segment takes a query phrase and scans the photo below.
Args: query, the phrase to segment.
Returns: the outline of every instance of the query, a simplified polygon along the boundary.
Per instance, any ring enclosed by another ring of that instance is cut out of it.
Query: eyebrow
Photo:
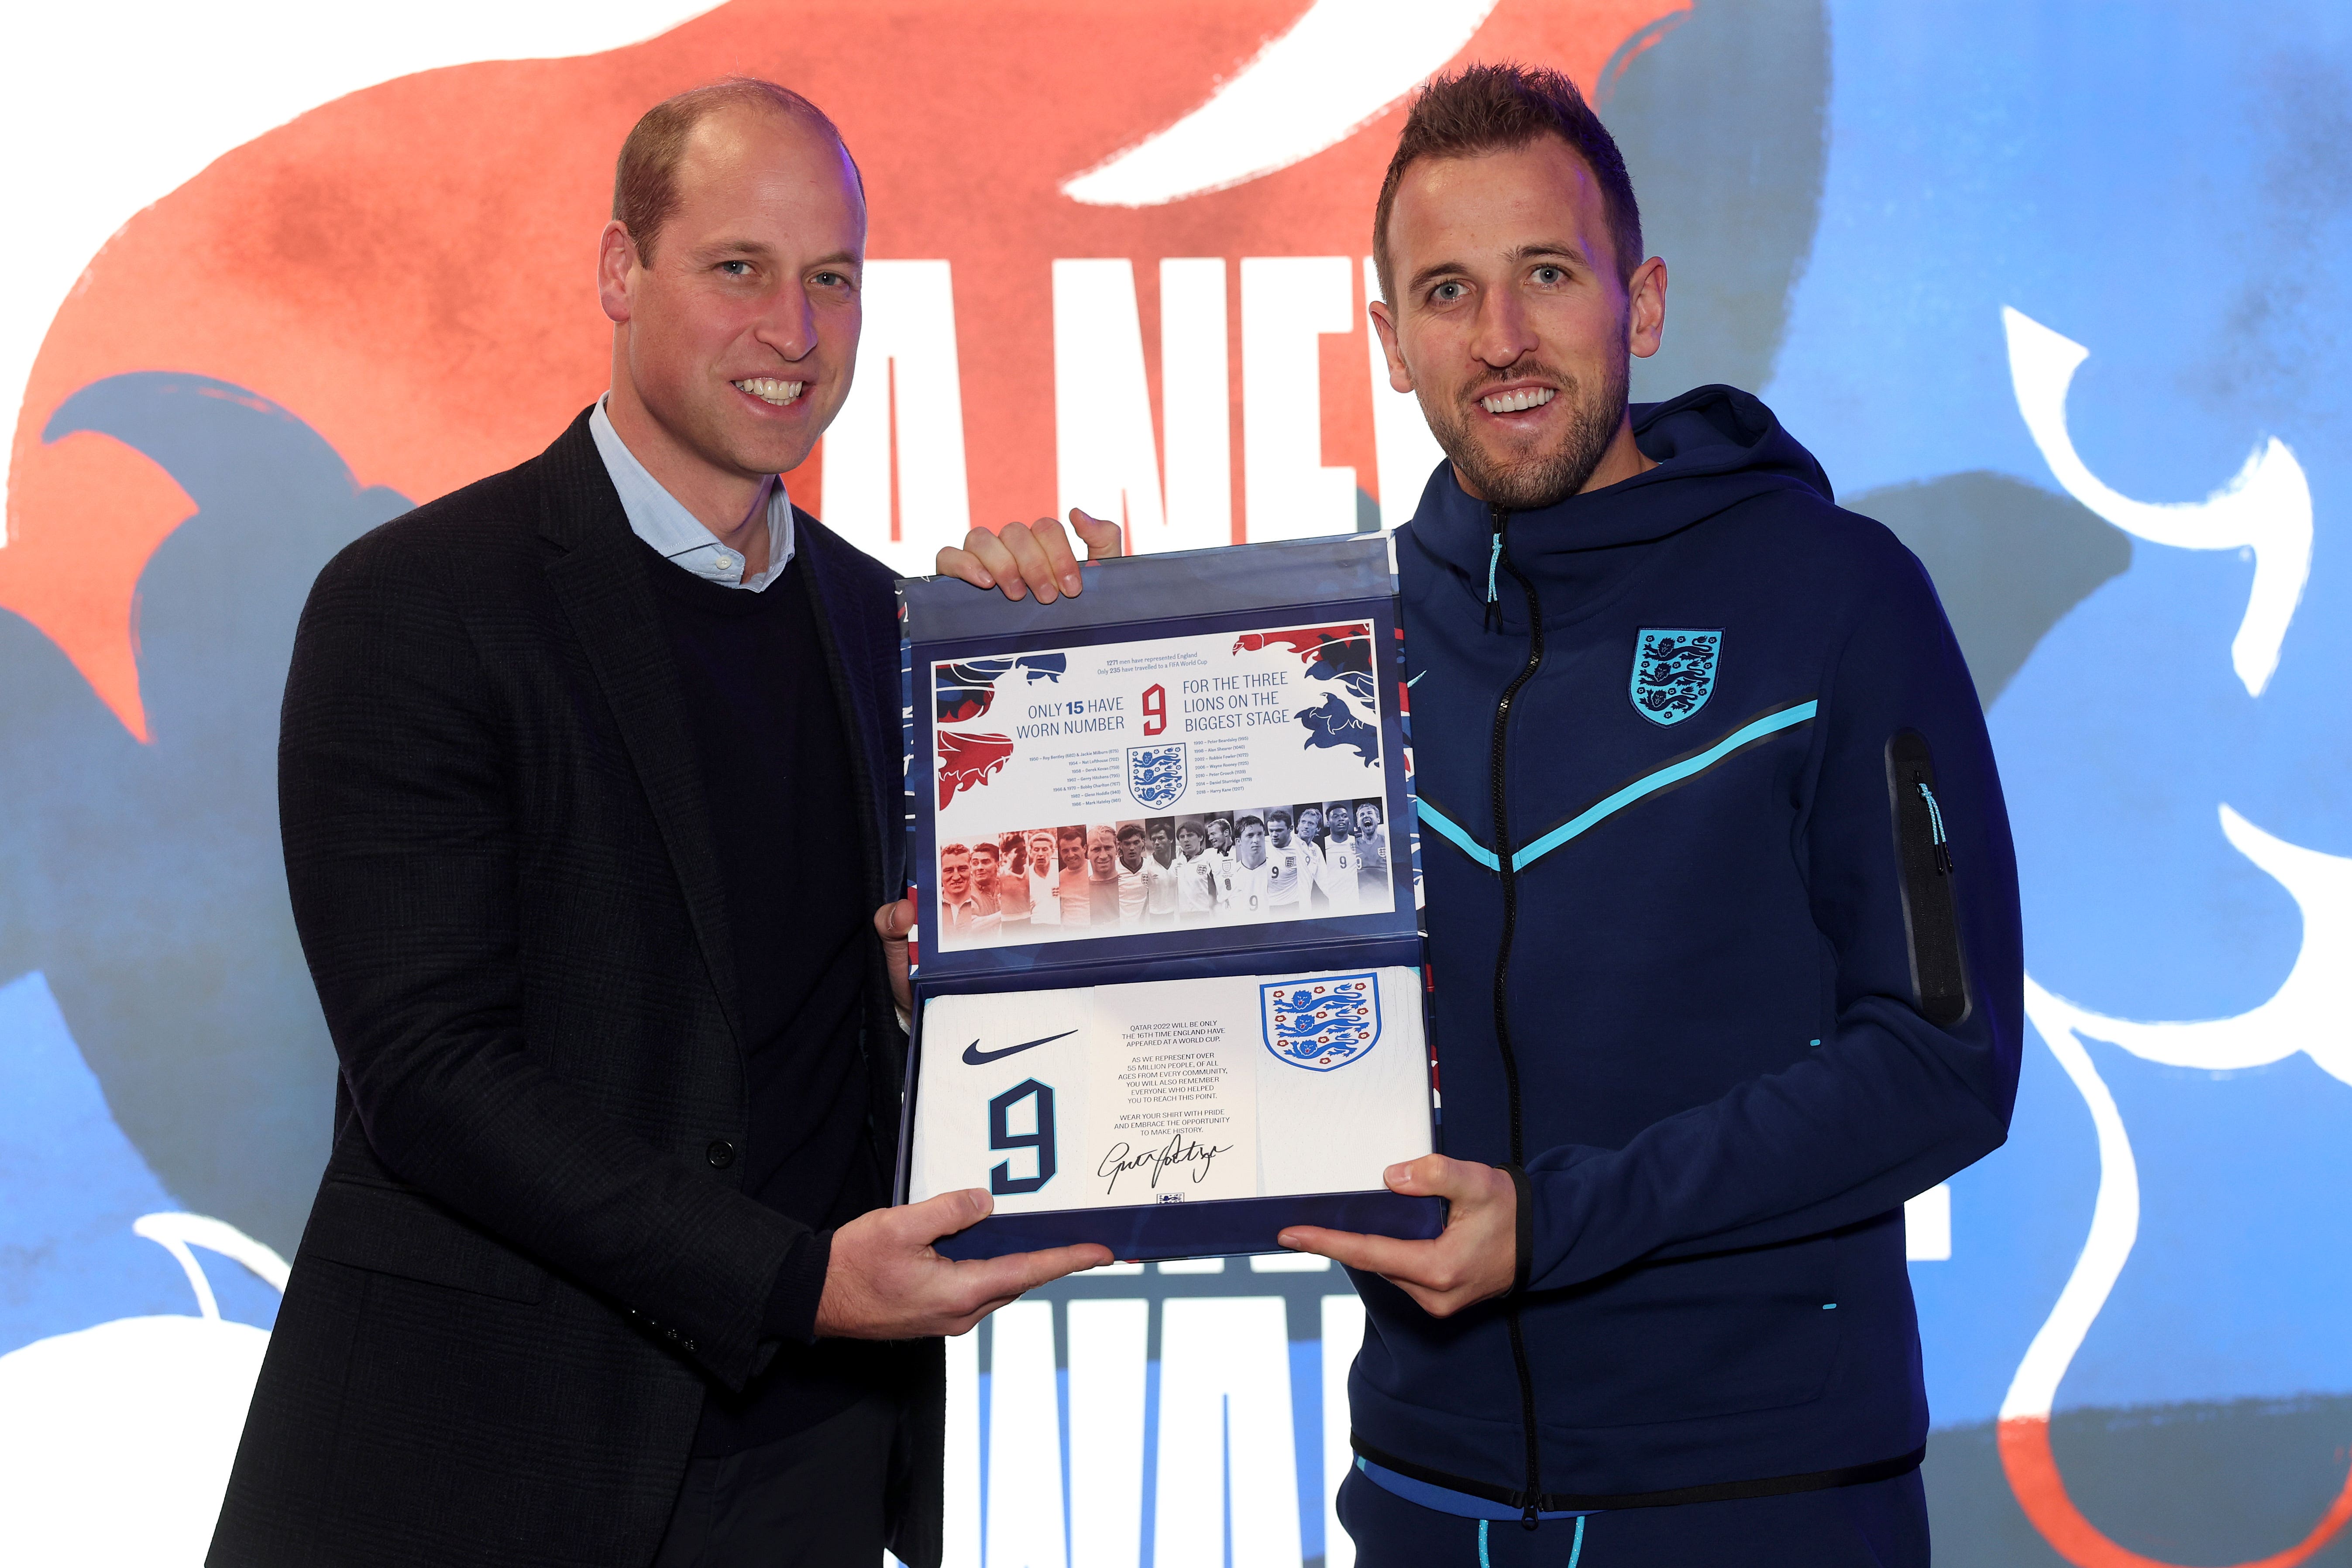
[[[1580,247],[1563,239],[1550,239],[1519,246],[1506,254],[1505,260],[1514,265],[1542,258],[1559,258],[1589,268],[1592,265]],[[1470,271],[1467,264],[1455,260],[1447,260],[1420,269],[1411,279],[1411,291],[1417,294],[1444,276]]]
[[[724,239],[698,247],[697,254],[702,258],[714,260],[729,257],[747,255],[770,259],[776,255],[776,248],[765,242],[747,239]],[[836,267],[862,268],[863,258],[845,250],[838,250],[807,263],[812,268]]]

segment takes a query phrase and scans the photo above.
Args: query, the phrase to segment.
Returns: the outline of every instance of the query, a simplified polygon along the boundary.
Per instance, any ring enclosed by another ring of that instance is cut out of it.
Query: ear
[[[1369,302],[1368,311],[1389,369],[1391,387],[1397,392],[1407,393],[1415,391],[1412,374],[1402,354],[1396,324],[1391,306],[1384,300],[1374,300]]]
[[[1666,265],[1661,258],[1653,257],[1641,265],[1629,281],[1628,346],[1632,355],[1647,358],[1654,354],[1662,344],[1668,280]]]
[[[625,226],[617,219],[608,222],[600,237],[597,264],[597,279],[600,302],[606,316],[616,324],[625,323],[632,318],[632,284],[640,264],[636,247]]]

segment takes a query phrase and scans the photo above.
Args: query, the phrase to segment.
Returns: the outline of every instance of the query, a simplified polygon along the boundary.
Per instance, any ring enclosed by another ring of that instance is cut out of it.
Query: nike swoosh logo
[[[962,1053],[962,1060],[968,1065],[979,1066],[1077,1033],[1075,1029],[990,1052],[979,1051],[979,1042],[976,1038]]]
[[[1415,684],[1428,672],[1424,671],[1412,677],[1407,680],[1405,684],[1409,688]]]

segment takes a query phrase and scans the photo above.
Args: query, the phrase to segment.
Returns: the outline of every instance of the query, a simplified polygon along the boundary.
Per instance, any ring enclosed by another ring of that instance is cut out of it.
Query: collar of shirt
[[[591,432],[635,534],[663,557],[700,578],[757,593],[780,577],[793,557],[794,539],[792,507],[780,476],[769,477],[752,505],[754,511],[764,504],[769,535],[769,569],[747,580],[743,556],[728,547],[656,480],[627,447],[609,420],[602,397],[590,415]]]

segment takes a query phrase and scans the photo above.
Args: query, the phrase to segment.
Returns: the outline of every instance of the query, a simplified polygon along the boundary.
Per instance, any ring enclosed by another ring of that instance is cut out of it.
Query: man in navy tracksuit
[[[1627,354],[1654,353],[1664,322],[1664,265],[1643,258],[1633,195],[1614,144],[1563,77],[1478,67],[1423,94],[1391,166],[1375,229],[1385,300],[1372,307],[1398,389],[1415,391],[1447,456],[1399,541],[1445,1152],[1391,1171],[1392,1187],[1451,1199],[1448,1230],[1428,1243],[1295,1229],[1283,1241],[1350,1264],[1370,1319],[1349,1388],[1358,1458],[1339,1502],[1361,1564],[1926,1564],[1927,1524],[1917,1469],[1927,1426],[1901,1205],[2003,1142],[2018,1074],[2021,967],[2012,853],[1998,781],[1970,677],[1920,564],[1880,525],[1835,509],[1824,472],[1755,397],[1721,386],[1628,409]]]

